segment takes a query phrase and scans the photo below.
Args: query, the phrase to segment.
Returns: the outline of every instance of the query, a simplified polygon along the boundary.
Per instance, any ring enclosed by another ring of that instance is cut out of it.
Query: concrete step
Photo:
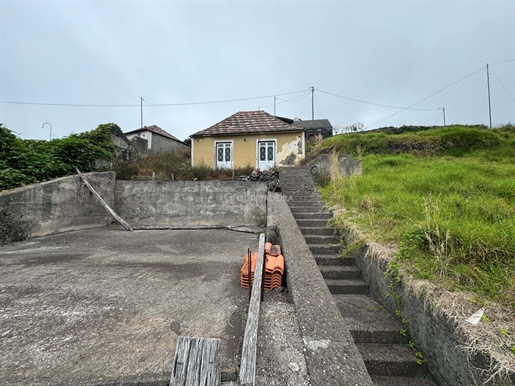
[[[304,236],[313,235],[320,235],[331,236],[335,233],[333,228],[312,227],[299,227],[299,228],[301,232]]]
[[[297,220],[311,219],[312,220],[327,220],[331,218],[332,214],[328,212],[323,212],[325,213],[292,213],[294,218]]]
[[[332,246],[313,244],[308,244],[308,246],[313,255],[323,254],[327,255],[328,254],[338,254],[340,250],[340,246]]]
[[[295,214],[300,213],[330,213],[323,206],[315,207],[316,206],[313,206],[309,207],[290,207],[290,209],[291,213]]]
[[[330,279],[325,279],[325,282],[329,289],[332,294],[368,294],[369,287],[367,283],[362,280],[352,280]]]
[[[386,344],[364,343],[357,343],[356,345],[363,358],[368,371],[370,375],[385,376],[407,376],[412,377],[425,375],[427,372],[427,366],[423,363],[419,365],[413,349],[408,344]]]
[[[313,207],[321,207],[325,206],[326,202],[319,200],[312,199],[314,200],[306,201],[289,201],[288,204],[290,208],[295,207],[306,207],[304,208]]]
[[[334,294],[333,297],[344,319],[350,327],[350,331],[356,343],[408,344],[409,339],[399,333],[404,328],[403,324],[388,312],[379,304],[373,300],[370,296],[365,295],[339,294]]]
[[[361,279],[361,271],[358,267],[354,266],[342,265],[336,265],[334,266],[326,265],[324,266],[318,266],[321,272],[324,279],[341,279],[348,280]]]
[[[297,225],[302,228],[307,227],[317,227],[322,228],[326,226],[327,224],[327,219],[296,219]]]
[[[356,263],[355,258],[350,257],[342,258],[334,254],[314,254],[315,260],[319,266],[327,266],[327,265],[331,266],[338,265],[351,266],[355,266]]]
[[[371,376],[372,381],[375,386],[436,386],[436,383],[432,381],[429,377],[408,377],[386,376]]]
[[[318,197],[319,195],[318,191],[310,189],[311,190],[291,189],[284,189],[280,192],[286,197],[286,200],[297,199],[305,199],[309,200],[313,197]]]
[[[307,198],[309,197],[298,198],[294,197],[296,198],[287,198],[286,201],[288,204],[289,205],[294,205],[292,206],[299,205],[299,203],[310,202],[317,202],[320,204],[324,205],[327,203],[324,201],[319,197],[313,197]]]
[[[304,238],[307,244],[327,244],[325,245],[334,244],[339,244],[340,242],[340,238],[335,236],[317,235],[305,235]]]
[[[311,192],[313,193],[305,194],[285,194],[287,201],[287,202],[294,201],[304,201],[321,200],[321,198],[319,194],[315,192]]]

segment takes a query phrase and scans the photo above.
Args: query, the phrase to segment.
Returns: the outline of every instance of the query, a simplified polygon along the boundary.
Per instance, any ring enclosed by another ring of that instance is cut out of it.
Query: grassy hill
[[[515,126],[506,126],[499,129],[465,126],[450,126],[438,128],[420,128],[408,127],[338,135],[323,141],[322,148],[331,149],[363,160],[363,175],[333,181],[321,188],[328,203],[346,209],[336,216],[335,223],[343,228],[356,225],[368,238],[383,243],[396,243],[400,249],[397,256],[415,277],[430,279],[451,290],[464,289],[477,294],[477,301],[483,303],[491,301],[515,307]]]

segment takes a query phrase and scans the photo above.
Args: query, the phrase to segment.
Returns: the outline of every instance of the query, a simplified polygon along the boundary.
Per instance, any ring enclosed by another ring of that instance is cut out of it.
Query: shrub
[[[94,131],[77,134],[73,134],[66,138],[49,141],[33,140],[23,140],[18,138],[0,123],[0,190],[13,188],[27,184],[39,182],[75,173],[75,167],[84,172],[94,171],[96,159],[108,159],[112,157],[113,144],[111,140],[110,128],[113,124],[101,125]]]

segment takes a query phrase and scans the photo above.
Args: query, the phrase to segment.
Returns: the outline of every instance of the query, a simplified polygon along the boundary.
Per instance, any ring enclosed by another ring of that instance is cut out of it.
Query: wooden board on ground
[[[170,386],[221,386],[221,379],[220,339],[214,338],[204,338],[184,336],[179,336],[177,342],[170,383]]]
[[[248,314],[242,350],[242,354],[239,378],[241,385],[254,385],[255,381],[256,363],[257,340],[261,298],[261,290],[263,271],[264,248],[265,240],[265,236],[262,232],[259,239],[258,259],[256,265],[254,276],[254,280]]]

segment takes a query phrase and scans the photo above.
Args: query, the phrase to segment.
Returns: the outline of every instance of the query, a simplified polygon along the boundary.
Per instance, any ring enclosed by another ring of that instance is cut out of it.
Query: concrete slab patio
[[[240,343],[248,298],[247,291],[239,287],[239,270],[247,247],[257,251],[257,235],[223,230],[170,230],[129,232],[104,228],[95,228],[33,239],[0,247],[0,384],[95,384],[151,382],[164,383],[169,380],[177,336],[186,335],[222,338],[222,372],[225,379],[236,378]]]

